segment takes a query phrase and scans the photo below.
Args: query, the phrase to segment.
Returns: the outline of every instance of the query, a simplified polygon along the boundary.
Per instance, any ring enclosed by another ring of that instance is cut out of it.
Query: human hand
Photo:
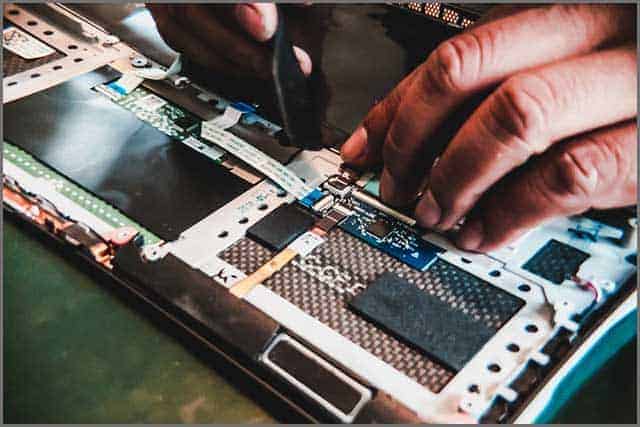
[[[204,4],[170,4],[152,3],[147,6],[154,18],[161,36],[173,49],[182,53],[200,65],[219,72],[269,79],[271,75],[270,52],[265,44],[275,33],[278,21],[276,5],[272,3],[259,3],[226,5]],[[294,45],[294,52],[305,75],[311,74],[312,63],[308,53]]]
[[[405,205],[413,201],[424,186],[415,211],[416,218],[421,225],[447,231],[467,216],[455,242],[465,250],[490,251],[516,238],[530,228],[552,217],[576,214],[592,208],[612,208],[635,203],[637,183],[637,75],[635,37],[636,6],[569,4],[516,9],[493,20],[482,24],[444,42],[382,101],[373,108],[360,126],[342,147],[342,160],[361,169],[382,162],[381,193],[382,199],[393,205]],[[491,92],[465,122],[437,160],[429,139],[454,111],[472,96],[485,91]]]

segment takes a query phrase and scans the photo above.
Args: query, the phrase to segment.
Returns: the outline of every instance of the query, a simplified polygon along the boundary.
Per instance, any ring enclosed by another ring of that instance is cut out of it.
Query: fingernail
[[[347,140],[341,147],[341,156],[344,162],[349,163],[355,162],[366,155],[367,139],[367,130],[361,125]]]
[[[474,251],[478,249],[482,243],[483,239],[483,223],[479,220],[472,220],[464,225],[461,230],[456,240],[457,245],[462,249],[470,251]]]
[[[302,49],[297,46],[293,46],[293,50],[296,57],[299,63],[301,69],[305,76],[309,76],[312,71],[312,62],[310,56]]]
[[[238,21],[247,32],[258,41],[265,41],[271,38],[275,32],[277,24],[277,13],[274,5],[267,3],[253,3],[249,4],[238,5],[235,10]]]
[[[434,227],[440,220],[441,214],[441,210],[431,191],[432,190],[427,190],[418,204],[416,208],[416,218],[421,225],[425,227]]]

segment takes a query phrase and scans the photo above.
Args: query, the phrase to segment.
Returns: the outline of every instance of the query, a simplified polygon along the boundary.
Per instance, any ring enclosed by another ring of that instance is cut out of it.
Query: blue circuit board
[[[399,221],[361,202],[354,201],[352,207],[355,213],[344,220],[339,224],[340,228],[404,263],[420,271],[424,271],[437,259],[437,254],[445,250],[422,239],[419,235]]]

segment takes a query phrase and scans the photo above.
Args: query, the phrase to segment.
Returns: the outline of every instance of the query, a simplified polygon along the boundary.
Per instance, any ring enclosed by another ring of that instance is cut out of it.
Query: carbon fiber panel
[[[437,260],[427,272],[418,272],[336,228],[330,235],[330,239],[304,259],[297,258],[263,284],[267,287],[312,316],[433,392],[439,392],[456,373],[430,359],[423,353],[403,343],[353,312],[347,306],[347,300],[361,291],[380,274],[386,271],[392,271],[451,305],[496,329],[512,316],[522,305],[522,301],[443,261]],[[269,250],[248,239],[243,239],[221,253],[220,257],[246,273],[254,272],[274,255]]]
[[[364,284],[370,283],[383,273],[390,271],[395,273],[445,302],[455,307],[491,328],[498,330],[524,304],[522,300],[442,260],[436,260],[425,273],[414,269],[340,230],[336,230],[324,245],[320,246],[314,253],[325,256],[330,263],[342,265],[363,276]]]

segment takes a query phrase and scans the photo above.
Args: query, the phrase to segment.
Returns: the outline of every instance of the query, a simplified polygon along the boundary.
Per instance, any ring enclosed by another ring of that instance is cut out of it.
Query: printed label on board
[[[36,59],[45,57],[55,52],[55,50],[29,34],[16,27],[9,27],[3,30],[3,47],[24,59]]]

